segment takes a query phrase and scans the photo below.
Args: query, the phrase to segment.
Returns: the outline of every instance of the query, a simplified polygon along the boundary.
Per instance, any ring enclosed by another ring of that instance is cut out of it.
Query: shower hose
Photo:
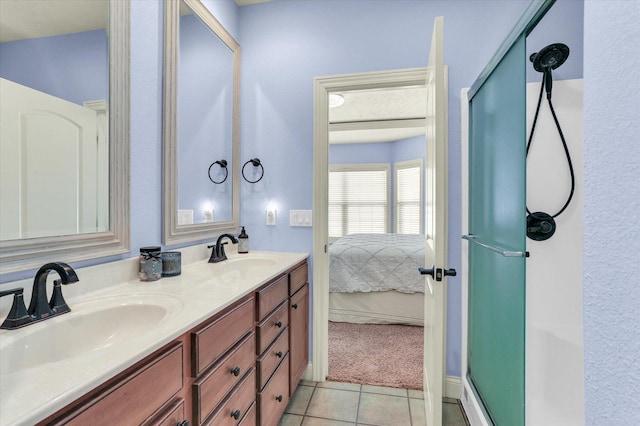
[[[552,104],[551,93],[547,93],[547,98],[550,109],[564,149],[571,177],[571,189],[568,197],[562,208],[551,217],[555,218],[565,211],[565,210],[569,205],[575,192],[575,178],[574,171],[570,154],[564,135]],[[527,157],[530,150],[537,122],[542,101],[545,84],[546,73],[543,73],[543,77],[533,122],[531,131],[526,148]],[[527,206],[527,213],[531,214],[529,209]]]

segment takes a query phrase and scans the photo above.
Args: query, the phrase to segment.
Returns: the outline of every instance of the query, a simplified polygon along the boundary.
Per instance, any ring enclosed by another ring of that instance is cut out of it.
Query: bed
[[[418,268],[424,264],[424,254],[425,242],[424,235],[386,234],[353,234],[341,238],[331,245],[329,251],[329,280],[330,284],[329,307],[329,320],[337,322],[424,325],[424,277],[418,273]]]

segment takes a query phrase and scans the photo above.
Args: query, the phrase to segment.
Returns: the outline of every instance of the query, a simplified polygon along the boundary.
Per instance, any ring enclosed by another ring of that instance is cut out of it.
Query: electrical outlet
[[[271,226],[275,226],[276,224],[276,210],[274,209],[267,209],[266,216],[266,224]]]

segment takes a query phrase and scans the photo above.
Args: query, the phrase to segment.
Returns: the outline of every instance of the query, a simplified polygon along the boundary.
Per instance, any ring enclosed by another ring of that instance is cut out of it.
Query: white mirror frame
[[[239,86],[240,70],[240,46],[236,41],[203,4],[198,0],[183,0],[191,9],[229,48],[233,53],[233,102],[232,145],[232,220],[228,221],[182,225],[178,226],[178,152],[177,129],[177,87],[179,32],[179,12],[180,0],[166,0],[165,5],[164,84],[163,139],[163,243],[167,245],[211,238],[226,232],[233,233],[237,232],[239,221]]]
[[[0,241],[0,273],[7,273],[39,268],[42,264],[52,261],[73,262],[121,254],[129,252],[129,78],[129,40],[130,22],[129,1],[113,0],[109,3],[109,95],[110,102],[109,127],[109,230],[104,232],[14,240]]]

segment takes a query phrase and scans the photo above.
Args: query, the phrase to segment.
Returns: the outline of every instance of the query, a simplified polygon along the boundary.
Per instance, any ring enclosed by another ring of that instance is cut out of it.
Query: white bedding
[[[329,293],[329,320],[333,322],[343,322],[363,324],[402,324],[424,326],[424,294],[417,293],[413,294],[401,293],[393,291],[385,292],[351,293]]]
[[[357,292],[373,292],[393,290],[404,293],[424,293],[425,279],[418,273],[418,268],[424,264],[424,256],[425,242],[424,235],[388,234],[355,234],[343,237],[331,245],[329,250],[330,258],[330,292],[352,293]]]

